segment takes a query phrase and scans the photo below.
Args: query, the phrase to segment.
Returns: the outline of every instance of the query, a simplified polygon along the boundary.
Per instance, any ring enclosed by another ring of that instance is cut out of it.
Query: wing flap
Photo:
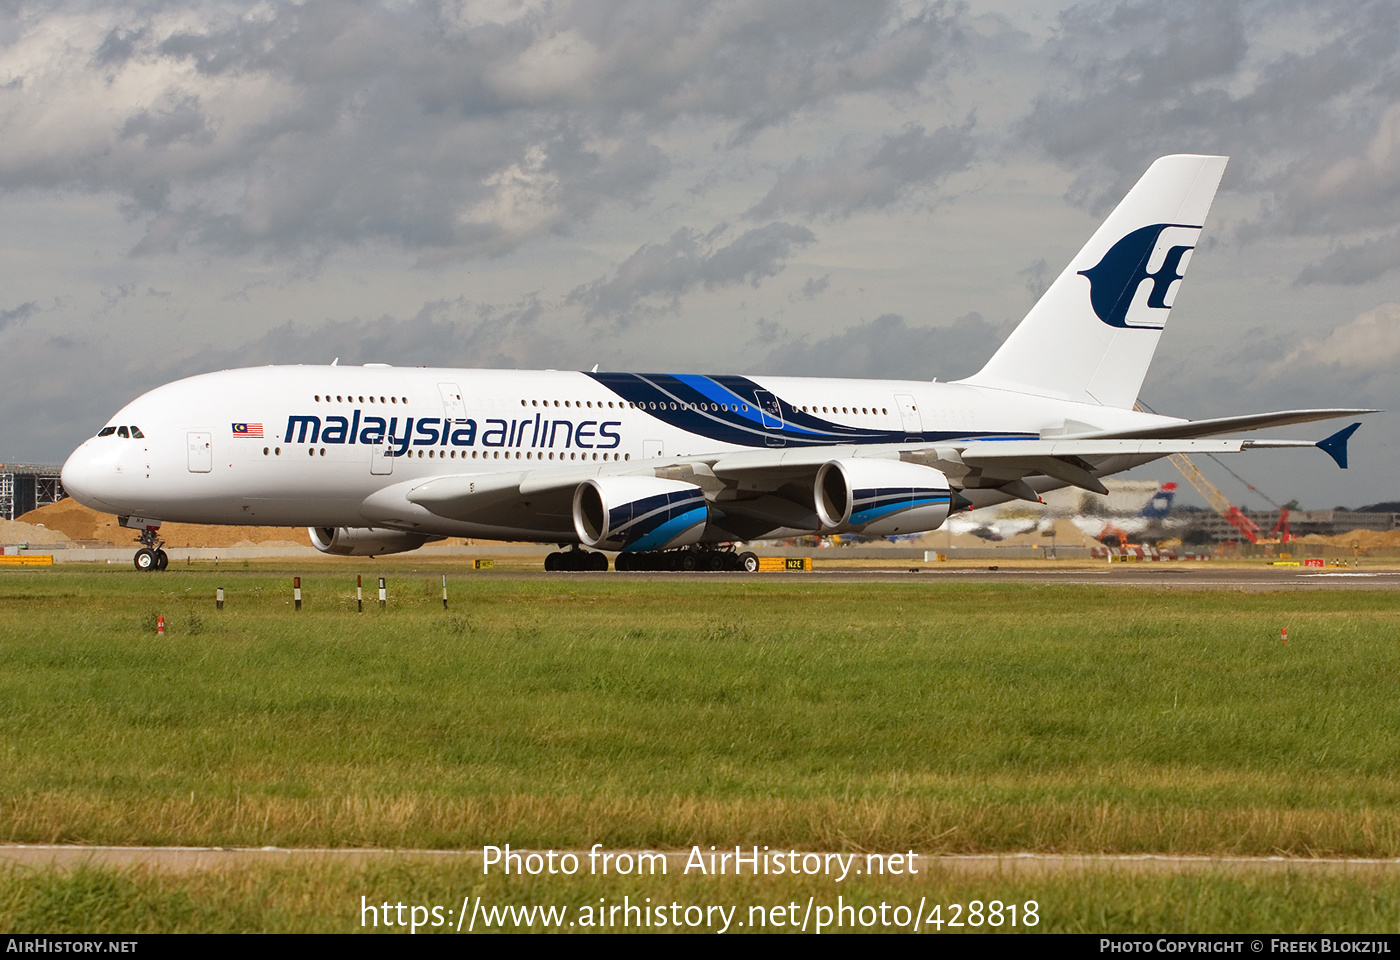
[[[1126,457],[1140,463],[1175,454],[1233,453],[1256,448],[1291,448],[1316,446],[1312,441],[1274,440],[1204,439],[1171,439],[1014,440],[970,443],[961,450],[960,461],[984,478],[1009,480],[1003,489],[1015,496],[1026,497],[1011,486],[1016,480],[1032,475],[1044,475],[1095,493],[1106,494],[1107,490],[1093,471],[1110,459],[1121,465]]]

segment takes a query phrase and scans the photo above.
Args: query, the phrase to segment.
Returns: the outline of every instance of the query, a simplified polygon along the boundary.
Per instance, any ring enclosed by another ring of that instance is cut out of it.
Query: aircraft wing
[[[1075,439],[1173,439],[1210,437],[1230,433],[1255,430],[1379,412],[1374,409],[1302,409],[1190,421],[1184,420],[1173,423],[1124,431],[1106,431],[1071,435]]]
[[[1359,424],[1354,424],[1321,441],[1221,438],[1207,435],[1227,422],[1237,430],[1242,422],[1276,425],[1288,418],[1297,423],[1356,411],[1294,411],[1148,429],[1200,430],[1208,436],[1170,438],[1107,436],[1034,439],[975,439],[942,443],[900,443],[750,450],[702,456],[550,467],[424,479],[376,495],[375,519],[394,523],[395,503],[406,502],[437,517],[476,523],[499,522],[504,515],[530,516],[530,526],[537,531],[569,530],[575,492],[583,483],[611,478],[651,477],[689,484],[746,528],[814,528],[811,486],[820,469],[831,461],[864,461],[878,474],[880,461],[904,462],[935,468],[971,502],[1016,498],[1037,502],[1041,492],[1067,484],[1101,494],[1108,492],[1098,477],[1174,454],[1232,453],[1250,449],[1318,447],[1346,467],[1346,442]]]
[[[1175,454],[1233,453],[1248,449],[1303,447],[1316,446],[1312,441],[1217,439],[1054,439],[1042,440],[974,441],[964,446],[958,455],[961,463],[977,473],[979,480],[1005,480],[1009,492],[1030,500],[1016,485],[1026,476],[1043,475],[1098,494],[1107,494],[1107,489],[1096,476],[1097,472],[1116,472],[1127,467],[1118,466],[1126,460],[1135,465]]]

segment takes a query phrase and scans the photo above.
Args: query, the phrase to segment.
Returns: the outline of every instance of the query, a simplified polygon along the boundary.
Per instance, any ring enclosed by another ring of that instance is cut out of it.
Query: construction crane
[[[1235,526],[1250,543],[1257,543],[1261,532],[1258,526],[1235,506],[1204,476],[1190,459],[1185,454],[1173,454],[1168,459],[1226,521]]]
[[[1224,519],[1237,529],[1252,544],[1257,542],[1261,534],[1259,527],[1228,500],[1218,488],[1208,480],[1185,454],[1172,454],[1168,458],[1184,477],[1210,504]],[[1142,412],[1154,413],[1138,400],[1134,408]],[[1286,515],[1280,521],[1286,529]],[[1246,482],[1251,491],[1256,488]],[[1242,481],[1233,471],[1228,471]]]
[[[1289,508],[1278,503],[1256,487],[1218,458],[1211,454],[1207,454],[1213,461],[1252,492],[1256,494],[1278,510],[1278,520],[1270,532],[1270,537],[1278,536],[1280,543],[1286,544],[1294,539],[1289,522],[1290,514]]]

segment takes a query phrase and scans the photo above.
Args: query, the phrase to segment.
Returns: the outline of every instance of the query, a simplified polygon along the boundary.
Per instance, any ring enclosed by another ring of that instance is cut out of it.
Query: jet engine
[[[444,539],[440,536],[433,536],[372,527],[310,527],[309,532],[313,547],[324,553],[343,556],[375,556],[416,550],[427,542]]]
[[[575,532],[586,546],[600,549],[636,552],[691,545],[700,540],[706,528],[709,512],[703,492],[697,486],[680,481],[649,477],[602,477],[585,481],[575,490],[572,509]]]
[[[948,516],[951,496],[949,480],[942,472],[934,468],[908,462],[873,459],[830,460],[820,468],[815,479],[815,504],[825,532],[857,532],[877,537],[936,530]]]

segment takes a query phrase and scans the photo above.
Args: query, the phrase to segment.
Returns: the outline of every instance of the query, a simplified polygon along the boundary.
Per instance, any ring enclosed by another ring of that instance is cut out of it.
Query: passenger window
[[[123,438],[129,438],[130,434],[129,433],[128,427],[123,425],[118,428],[117,433],[118,437]]]
[[[113,426],[108,426],[101,429],[97,435],[99,437],[106,437],[115,434],[117,428]]]
[[[144,435],[139,428],[133,425],[131,428],[131,434],[132,438],[140,439],[144,439]]]

